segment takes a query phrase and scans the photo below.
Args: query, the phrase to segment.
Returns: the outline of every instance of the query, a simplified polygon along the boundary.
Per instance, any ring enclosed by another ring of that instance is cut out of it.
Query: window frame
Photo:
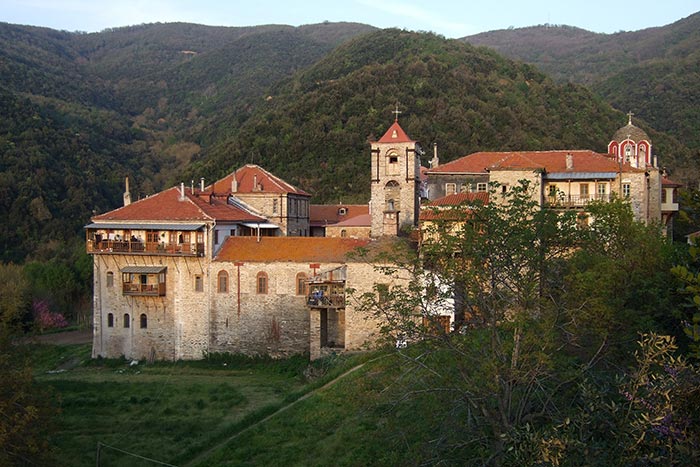
[[[256,278],[255,289],[257,295],[267,295],[269,292],[269,278],[268,274],[263,271],[261,271],[256,274]]]
[[[217,274],[217,293],[228,293],[229,289],[229,276],[227,270],[220,270]]]

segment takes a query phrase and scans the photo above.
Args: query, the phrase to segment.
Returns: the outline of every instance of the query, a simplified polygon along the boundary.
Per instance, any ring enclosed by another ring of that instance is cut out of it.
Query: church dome
[[[638,142],[643,140],[650,141],[650,139],[646,132],[640,128],[632,124],[630,115],[628,124],[621,128],[617,130],[613,136],[612,140],[618,142],[624,141],[628,138],[635,142]]]

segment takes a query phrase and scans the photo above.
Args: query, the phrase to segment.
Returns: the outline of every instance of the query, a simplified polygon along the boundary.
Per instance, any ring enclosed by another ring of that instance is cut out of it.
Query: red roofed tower
[[[401,227],[413,227],[417,225],[419,208],[420,168],[420,146],[408,136],[399,124],[398,119],[400,112],[397,108],[394,112],[396,117],[394,122],[379,140],[371,144],[371,200],[370,204],[371,224],[371,237],[379,237],[385,235],[397,235]]]
[[[608,146],[608,153],[615,156],[619,162],[629,163],[632,167],[643,169],[647,167],[655,167],[656,163],[652,155],[652,148],[651,141],[646,132],[633,124],[632,121],[633,112],[628,112],[628,125],[617,130]]]

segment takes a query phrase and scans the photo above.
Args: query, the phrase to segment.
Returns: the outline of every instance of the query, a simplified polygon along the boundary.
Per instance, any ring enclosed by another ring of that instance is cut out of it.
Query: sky
[[[344,21],[363,23],[382,28],[393,27],[417,31],[431,31],[452,39],[491,30],[544,24],[571,25],[595,32],[606,33],[636,30],[669,24],[700,10],[700,0],[636,0],[632,1],[600,0],[387,0],[168,0],[0,0],[0,22],[40,26],[61,30],[95,32],[109,28],[157,22],[185,22],[218,26],[248,26],[264,24],[284,24],[295,25]]]

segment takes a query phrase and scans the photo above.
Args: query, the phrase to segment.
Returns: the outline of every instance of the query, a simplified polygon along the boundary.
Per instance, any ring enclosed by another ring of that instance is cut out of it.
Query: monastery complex
[[[432,218],[434,207],[456,205],[469,197],[488,202],[492,185],[504,193],[521,180],[529,180],[536,201],[545,209],[578,210],[584,223],[586,206],[591,200],[609,201],[613,195],[628,200],[637,221],[660,223],[669,231],[678,206],[675,193],[679,185],[666,178],[658,166],[648,135],[632,124],[631,115],[628,124],[616,132],[608,146],[608,155],[586,150],[479,152],[440,165],[436,148],[427,168],[421,164],[422,149],[395,121],[378,141],[371,143],[367,176],[372,180],[369,205],[311,205],[311,195],[255,165],[246,165],[210,185],[176,186],[132,203],[127,182],[123,207],[93,217],[86,227],[87,249],[94,262],[94,321],[93,356],[172,360],[201,358],[210,353],[222,352],[282,356],[307,352],[313,359],[330,352],[363,350],[376,342],[380,323],[358,310],[347,289],[366,294],[388,280],[371,262],[349,254],[362,247],[371,257],[394,248],[393,242],[404,241]]]

